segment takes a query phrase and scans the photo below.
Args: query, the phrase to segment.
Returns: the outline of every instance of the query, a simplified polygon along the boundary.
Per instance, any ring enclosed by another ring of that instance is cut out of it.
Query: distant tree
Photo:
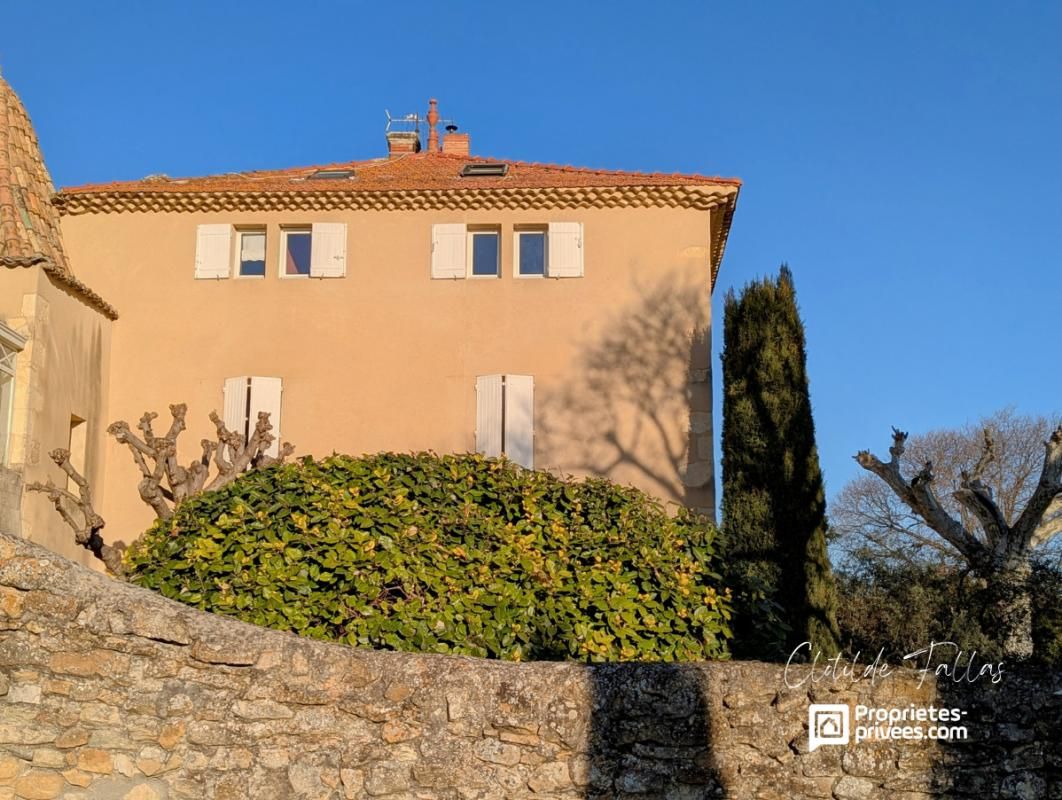
[[[889,461],[883,461],[865,450],[855,456],[861,466],[881,479],[914,516],[895,516],[886,497],[863,507],[878,508],[878,527],[861,528],[865,540],[907,557],[923,548],[938,551],[941,558],[957,560],[987,585],[989,628],[997,635],[1002,655],[1020,660],[1033,656],[1034,648],[1031,592],[1029,582],[1034,556],[1043,552],[1062,529],[1062,423],[1045,437],[1038,464],[1027,456],[1012,456],[1024,450],[1010,439],[998,443],[990,424],[984,429],[979,455],[965,459],[967,466],[941,480],[949,465],[939,475],[933,458],[926,458],[913,474],[908,453],[908,434],[894,428]],[[950,500],[941,500],[934,487],[942,484],[950,491]],[[997,476],[1009,473],[1009,480],[1000,481]]]
[[[755,642],[760,651],[742,654],[768,656],[782,653],[761,652],[764,642],[756,640],[759,621],[751,595],[760,590],[780,606],[789,631],[788,641],[776,643],[788,650],[805,641],[829,656],[838,650],[835,586],[826,546],[826,504],[815,439],[806,368],[805,338],[791,272],[783,265],[776,280],[766,279],[746,285],[739,298],[730,291],[725,302],[723,367],[722,502],[724,545],[734,581],[747,592],[735,621],[735,647],[740,651],[744,643]]]
[[[962,473],[981,456],[986,430],[994,443],[992,462],[985,466],[981,479],[1006,519],[1013,521],[1036,489],[1044,456],[1043,442],[1050,436],[1053,426],[1047,417],[1021,415],[1007,407],[968,425],[952,429],[941,429],[910,437],[906,442],[901,467],[912,472],[930,461],[942,508],[969,529],[976,528],[976,520],[954,494],[961,488]],[[908,566],[965,565],[962,556],[894,493],[887,484],[871,473],[863,473],[849,482],[831,501],[830,526],[834,545],[844,553],[857,571],[864,567],[898,569]],[[1062,513],[1062,499],[1055,512],[1047,515],[1047,521]]]
[[[883,648],[888,659],[895,663],[898,657],[923,650],[931,642],[951,642],[967,656],[975,651],[983,661],[996,661],[1004,658],[990,614],[985,613],[990,605],[985,582],[974,579],[960,567],[941,563],[905,563],[877,560],[848,560],[836,572],[839,595],[838,617],[845,653],[854,654],[861,652],[864,659],[871,659]],[[1062,566],[1040,560],[1033,563],[1030,579],[1030,598],[1032,603],[1034,662],[1055,669],[1062,667]],[[934,664],[954,662],[956,648],[944,647],[933,658]]]

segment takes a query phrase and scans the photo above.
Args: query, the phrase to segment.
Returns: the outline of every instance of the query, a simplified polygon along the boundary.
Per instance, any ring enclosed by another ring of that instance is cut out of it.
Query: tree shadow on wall
[[[593,703],[590,736],[590,768],[585,796],[594,800],[634,797],[697,800],[725,797],[721,779],[714,766],[711,744],[708,707],[704,692],[706,674],[696,665],[627,663],[594,666],[591,671]]]
[[[679,271],[658,277],[650,286],[636,286],[640,299],[614,312],[609,321],[580,349],[576,367],[565,386],[539,392],[538,434],[544,450],[565,470],[603,476],[625,483],[637,482],[663,498],[678,501],[714,516],[710,351],[710,303],[707,286],[692,281]]]

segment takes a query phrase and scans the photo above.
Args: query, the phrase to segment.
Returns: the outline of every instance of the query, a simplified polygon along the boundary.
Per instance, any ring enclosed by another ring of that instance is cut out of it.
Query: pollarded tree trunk
[[[987,586],[989,602],[988,617],[990,628],[999,641],[1002,651],[1011,658],[1023,660],[1031,657],[1035,651],[1032,633],[1032,602],[1029,586],[1031,566],[1027,560],[1023,563],[992,573],[987,579]]]
[[[992,490],[981,481],[985,468],[994,458],[994,443],[987,429],[981,457],[971,471],[962,473],[960,487],[953,495],[978,523],[980,531],[969,529],[942,507],[933,487],[933,465],[929,461],[910,481],[900,472],[900,459],[904,452],[908,434],[894,428],[889,462],[884,462],[866,450],[854,456],[861,466],[881,478],[910,509],[955,550],[975,574],[985,579],[988,585],[990,622],[1003,656],[1017,660],[1028,659],[1034,652],[1029,582],[1032,554],[1062,530],[1062,427],[1060,423],[1045,443],[1045,455],[1037,487],[1014,522],[1009,521],[995,502]]]
[[[76,495],[58,486],[50,479],[43,484],[37,482],[27,485],[26,490],[46,494],[65,522],[74,530],[76,543],[89,550],[104,563],[107,569],[114,575],[120,575],[122,571],[122,548],[105,544],[100,532],[105,524],[104,519],[94,510],[91,490],[87,481],[70,463],[70,451],[58,448],[48,455],[79,489]]]
[[[261,412],[249,437],[229,430],[214,411],[209,416],[215,426],[217,441],[201,440],[202,455],[186,467],[177,462],[177,438],[185,428],[186,405],[170,405],[172,421],[168,431],[160,437],[152,427],[158,413],[145,411],[138,424],[141,436],[134,434],[126,421],[115,422],[108,429],[118,442],[127,446],[142,476],[138,489],[141,499],[154,510],[158,519],[169,519],[176,505],[191,496],[223,487],[248,470],[282,463],[294,450],[293,445],[285,442],[278,448],[278,456],[270,456],[267,451],[275,440],[268,413]],[[100,533],[105,524],[104,519],[94,510],[89,482],[70,463],[68,450],[55,450],[49,455],[78,488],[78,495],[61,488],[52,482],[28,484],[27,490],[46,494],[62,518],[75,531],[75,541],[101,559],[111,574],[122,575],[122,548],[105,544]],[[209,483],[211,460],[216,468],[216,473]]]

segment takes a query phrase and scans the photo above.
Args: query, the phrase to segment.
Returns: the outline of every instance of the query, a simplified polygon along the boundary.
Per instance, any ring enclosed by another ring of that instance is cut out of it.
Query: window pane
[[[472,275],[485,276],[498,275],[499,237],[497,233],[487,232],[485,233],[474,233],[472,237],[473,252]]]
[[[521,232],[519,236],[519,274],[524,275],[545,275],[545,254],[546,234],[542,232]]]
[[[240,238],[240,264],[239,275],[244,276],[265,276],[265,248],[266,236],[264,232],[254,232],[252,233],[241,233]]]
[[[14,381],[11,376],[0,373],[0,464],[7,464],[7,450],[9,435],[9,425]]]
[[[310,275],[311,232],[286,232],[286,256],[285,275]]]

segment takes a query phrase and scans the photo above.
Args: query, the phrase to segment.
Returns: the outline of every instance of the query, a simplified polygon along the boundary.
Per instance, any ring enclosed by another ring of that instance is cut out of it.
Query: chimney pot
[[[428,141],[428,152],[434,153],[439,151],[439,142],[437,128],[437,124],[439,120],[439,114],[437,108],[437,100],[432,97],[429,101],[429,110],[426,117],[429,128]]]
[[[466,156],[470,155],[470,134],[466,132],[460,133],[447,131],[442,138],[442,152],[448,154],[462,155]]]
[[[413,131],[390,131],[386,134],[388,145],[388,154],[389,158],[394,158],[405,155],[419,152],[421,148],[418,132]]]

